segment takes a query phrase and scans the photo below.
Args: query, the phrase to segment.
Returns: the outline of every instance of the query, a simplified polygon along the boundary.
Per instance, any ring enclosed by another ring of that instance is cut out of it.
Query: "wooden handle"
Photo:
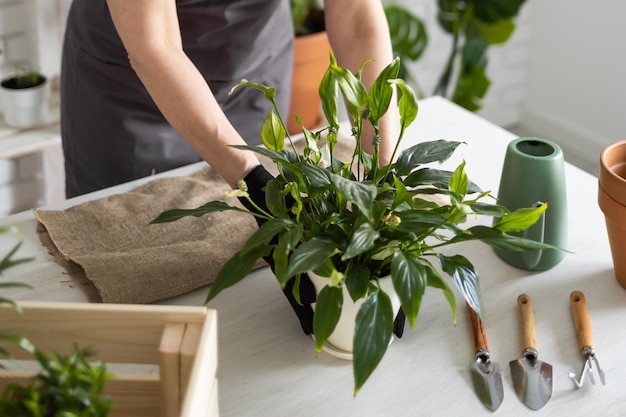
[[[480,350],[489,350],[487,338],[483,322],[478,315],[471,306],[467,303],[467,307],[472,330],[472,333],[475,351],[476,352]]]
[[[534,316],[532,304],[530,297],[526,294],[522,294],[517,298],[521,330],[522,350],[531,349],[537,350]]]
[[[573,291],[570,295],[570,302],[578,340],[579,346],[581,350],[586,347],[593,347],[594,344],[586,301],[583,293],[579,291]]]

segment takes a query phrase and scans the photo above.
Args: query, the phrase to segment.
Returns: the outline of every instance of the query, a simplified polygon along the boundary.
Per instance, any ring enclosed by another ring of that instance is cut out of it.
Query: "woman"
[[[291,73],[293,31],[288,0],[74,0],[69,14],[63,53],[62,80],[62,134],[66,166],[66,194],[71,197],[205,159],[232,187],[259,163],[253,153],[236,150],[225,146],[235,144],[258,144],[260,127],[270,107],[261,94],[250,89],[238,89],[232,97],[227,94],[231,87],[242,78],[276,87],[280,106],[287,114]],[[367,85],[392,58],[387,24],[380,0],[327,0],[324,6],[328,36],[339,64],[354,71],[368,59],[375,59],[363,75]],[[393,148],[383,143],[383,161]]]
[[[66,168],[66,195],[71,197],[205,159],[233,189],[240,179],[245,179],[256,205],[265,206],[263,187],[272,177],[260,164],[254,153],[235,149],[227,145],[260,144],[259,130],[270,108],[263,95],[252,89],[239,89],[230,97],[227,93],[242,77],[277,88],[279,107],[287,110],[290,92],[293,32],[288,0],[74,0],[69,14],[63,53],[62,76],[62,136]],[[365,60],[375,59],[363,72],[363,81],[368,87],[392,58],[388,27],[380,0],[328,0],[324,3],[326,27],[332,49],[340,65],[356,72]],[[284,290],[306,333],[311,333],[313,289],[308,279],[301,279],[302,304],[296,302],[289,287]],[[393,137],[389,130],[394,123],[381,125],[380,161],[388,163],[394,145],[386,139]]]

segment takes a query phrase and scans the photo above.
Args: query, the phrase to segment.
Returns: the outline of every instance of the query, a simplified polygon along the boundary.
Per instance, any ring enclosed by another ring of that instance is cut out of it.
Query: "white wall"
[[[622,0],[606,0],[599,2],[591,2],[587,0],[528,0],[532,3],[530,55],[526,97],[523,107],[521,122],[527,130],[538,132],[560,144],[564,151],[566,159],[582,159],[596,167],[602,146],[617,140],[626,139],[626,27],[623,20],[626,15],[626,2]]]

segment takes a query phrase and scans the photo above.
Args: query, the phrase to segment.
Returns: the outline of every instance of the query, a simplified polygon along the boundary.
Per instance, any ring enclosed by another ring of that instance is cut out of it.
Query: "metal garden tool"
[[[533,309],[530,297],[526,294],[521,294],[517,300],[521,327],[522,357],[518,359],[509,362],[515,392],[522,402],[532,410],[538,410],[547,404],[551,397],[553,392],[553,374],[551,365],[538,359],[538,354],[535,330]]]
[[[582,368],[578,379],[575,373],[570,372],[568,376],[573,381],[577,388],[582,387],[586,374],[591,382],[595,385],[595,378],[594,373],[597,372],[603,385],[605,385],[605,373],[601,368],[592,345],[594,345],[589,317],[585,298],[583,293],[579,291],[573,291],[570,295],[570,303],[576,329],[579,347],[584,360]]]
[[[495,411],[501,404],[503,400],[503,387],[502,376],[499,364],[491,361],[486,334],[483,322],[474,310],[468,305],[468,312],[472,330],[475,352],[475,361],[469,364],[475,392],[483,404],[492,411]]]

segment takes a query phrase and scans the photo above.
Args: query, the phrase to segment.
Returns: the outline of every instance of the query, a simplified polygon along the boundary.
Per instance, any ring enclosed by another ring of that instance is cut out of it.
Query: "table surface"
[[[474,358],[470,328],[465,309],[459,308],[456,325],[446,301],[438,290],[428,289],[415,327],[406,329],[404,337],[393,341],[381,363],[355,399],[352,394],[352,362],[335,358],[323,352],[316,356],[312,339],[304,335],[269,269],[253,271],[246,280],[221,294],[209,306],[218,310],[219,334],[219,395],[221,416],[448,416],[493,414],[478,401],[472,386],[469,367]],[[626,327],[619,321],[626,318],[626,291],[618,285],[614,276],[603,216],[597,204],[597,179],[572,165],[566,164],[569,222],[569,253],[559,265],[545,272],[530,272],[514,268],[500,260],[490,247],[478,242],[466,243],[454,250],[464,254],[478,270],[486,313],[485,321],[492,359],[501,364],[504,380],[504,402],[496,412],[507,416],[626,416],[626,362],[624,358]],[[439,97],[421,100],[418,118],[406,135],[402,148],[417,142],[442,138],[465,142],[444,168],[453,168],[464,159],[469,177],[484,189],[497,193],[506,146],[516,136]],[[15,298],[57,301],[87,301],[83,292],[53,260],[41,245],[35,231],[36,223],[31,212],[25,212],[0,220],[0,226],[14,225],[20,229],[15,233],[0,235],[0,255],[20,241],[24,241],[18,255],[35,257],[35,261],[15,267],[5,273],[4,280],[29,282],[35,288],[5,293]],[[519,329],[516,300],[520,293],[528,293],[533,300],[539,358],[553,365],[554,391],[551,401],[541,410],[533,411],[525,407],[514,394],[508,362],[521,356]],[[569,303],[569,293],[580,289],[586,296],[597,356],[606,374],[607,386],[593,385],[587,380],[581,389],[576,390],[567,372],[579,372],[583,362],[578,346]],[[129,190],[152,179],[147,178],[74,199],[48,208],[61,209],[92,199]],[[201,305],[208,289],[204,288],[161,302],[165,304]],[[162,175],[183,175],[200,168],[198,163]]]

